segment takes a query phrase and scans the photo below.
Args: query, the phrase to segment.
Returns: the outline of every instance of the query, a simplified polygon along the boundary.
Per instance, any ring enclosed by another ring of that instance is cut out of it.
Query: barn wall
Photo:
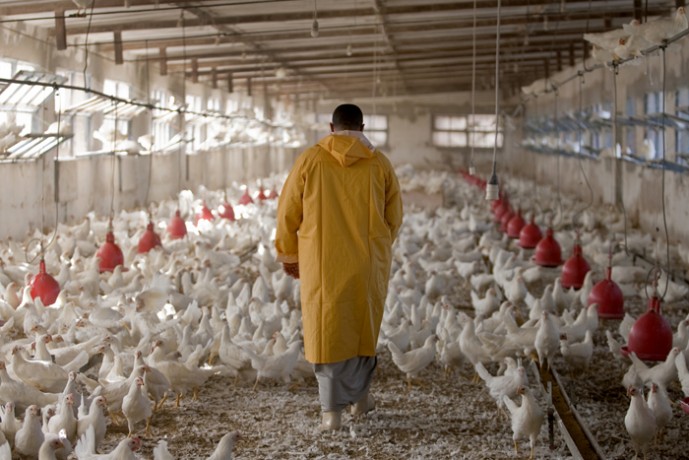
[[[504,161],[499,164],[500,168],[516,176],[530,178],[540,183],[556,186],[559,179],[561,190],[587,201],[589,194],[581,169],[585,172],[592,186],[595,202],[619,205],[623,202],[631,222],[650,234],[663,237],[662,194],[663,171],[616,158],[609,152],[602,158],[577,158],[560,156],[558,173],[558,156],[531,152],[520,147],[525,135],[521,128],[527,116],[555,116],[555,96],[551,92],[528,100],[520,117],[511,120],[518,126],[509,135]],[[658,53],[621,67],[617,79],[617,113],[623,116],[628,106],[634,107],[635,117],[644,117],[644,98],[647,93],[662,91],[662,56]],[[613,105],[613,75],[610,69],[602,68],[585,74],[582,84],[578,76],[568,83],[559,85],[557,105],[559,115],[581,106],[586,108],[599,103]],[[686,224],[689,220],[689,173],[665,170],[665,198],[667,222],[671,242],[689,240],[689,229]],[[665,55],[666,72],[665,113],[675,114],[676,90],[689,88],[686,76],[689,72],[689,40],[683,39],[668,48]],[[621,148],[641,157],[647,155],[642,149],[646,129],[637,126],[628,137],[626,129],[620,129],[618,139]],[[667,129],[665,135],[666,160],[675,161],[675,129]],[[577,69],[568,69],[551,79],[557,84],[580,70],[581,66]]]

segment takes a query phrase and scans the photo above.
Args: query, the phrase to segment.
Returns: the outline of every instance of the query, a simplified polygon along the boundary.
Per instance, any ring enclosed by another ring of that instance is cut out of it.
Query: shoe
[[[363,397],[356,403],[352,405],[351,410],[351,415],[357,417],[365,414],[375,409],[375,400],[373,396],[369,393],[368,393]]]
[[[322,422],[320,428],[321,431],[333,431],[341,429],[341,411],[327,411],[322,413]]]

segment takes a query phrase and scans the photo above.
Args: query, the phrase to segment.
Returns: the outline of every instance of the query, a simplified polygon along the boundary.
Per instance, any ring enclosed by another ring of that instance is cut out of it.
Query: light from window
[[[492,148],[495,144],[496,139],[495,130],[495,116],[486,114],[468,115],[459,116],[451,115],[437,115],[433,117],[433,123],[432,142],[434,146],[446,148],[471,147],[482,148]],[[502,132],[498,132],[497,143],[499,148],[502,146],[503,138]]]

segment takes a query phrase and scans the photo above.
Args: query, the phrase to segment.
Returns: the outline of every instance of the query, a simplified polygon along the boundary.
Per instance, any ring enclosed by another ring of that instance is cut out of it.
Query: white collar
[[[362,131],[348,130],[343,130],[339,131],[336,131],[331,134],[337,135],[341,135],[355,137],[359,139],[369,150],[374,151],[375,147],[365,135]]]

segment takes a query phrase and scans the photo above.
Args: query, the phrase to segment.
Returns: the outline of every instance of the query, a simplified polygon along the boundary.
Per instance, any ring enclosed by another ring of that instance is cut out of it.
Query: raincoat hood
[[[319,146],[329,152],[342,166],[347,167],[355,163],[360,159],[371,158],[374,156],[375,148],[372,144],[361,131],[338,131],[324,138],[319,142]]]

